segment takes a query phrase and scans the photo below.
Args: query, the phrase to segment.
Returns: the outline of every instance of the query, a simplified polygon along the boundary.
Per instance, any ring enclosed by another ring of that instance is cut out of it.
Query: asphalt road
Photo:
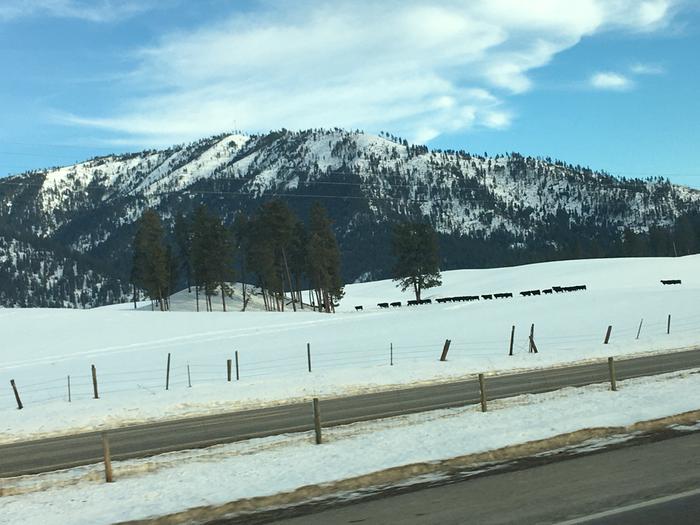
[[[700,431],[690,435],[578,457],[527,469],[497,474],[383,498],[373,499],[280,521],[266,522],[282,525],[302,525],[350,524],[373,525],[391,524],[414,525],[436,524],[445,525],[547,524],[568,525],[656,525],[664,523],[678,525],[695,525],[700,522]]]
[[[311,403],[299,403],[273,407],[127,427],[109,432],[112,456],[116,460],[143,457],[164,452],[197,448],[258,437],[311,430],[313,426]],[[464,381],[324,400],[320,403],[323,426],[331,426],[441,408],[461,406],[479,402],[478,382],[474,379]],[[45,439],[0,446],[0,478],[55,470],[100,462],[102,458],[101,440],[98,431],[68,436]],[[579,386],[608,381],[607,363],[599,363],[488,377],[486,387],[489,399],[505,398],[526,393],[538,393],[570,386]],[[700,348],[696,350],[615,361],[618,380],[700,367]]]

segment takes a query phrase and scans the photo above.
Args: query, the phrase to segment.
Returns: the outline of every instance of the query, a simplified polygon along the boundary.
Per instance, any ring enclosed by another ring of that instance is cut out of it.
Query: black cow
[[[681,284],[681,280],[679,279],[672,279],[668,280],[661,280],[661,283],[664,285],[679,285]]]
[[[522,291],[521,290],[520,295],[524,297],[533,295],[531,291]]]
[[[376,305],[380,308],[389,308],[389,304],[386,302],[381,302],[383,303],[379,303]]]
[[[490,300],[493,299],[493,295],[491,294],[485,294],[481,296],[481,297],[486,300]]]
[[[548,295],[553,293],[552,289],[543,289],[542,292],[543,294]]]
[[[420,303],[416,300],[408,300],[407,302],[407,306],[412,306],[417,305]]]
[[[355,306],[355,310],[357,311],[361,311],[363,310],[363,306]]]
[[[393,302],[391,303],[391,307],[401,307],[401,303],[400,301],[398,302]]]

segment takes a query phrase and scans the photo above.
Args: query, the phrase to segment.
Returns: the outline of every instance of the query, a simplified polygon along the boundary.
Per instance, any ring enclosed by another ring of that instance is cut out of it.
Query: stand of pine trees
[[[238,259],[243,289],[243,311],[247,306],[251,295],[246,283],[249,276],[255,275],[267,311],[283,311],[290,306],[295,311],[309,306],[320,311],[334,312],[335,304],[344,295],[340,269],[340,251],[329,219],[324,208],[318,204],[313,207],[308,229],[282,200],[274,200],[266,203],[250,218],[239,212],[230,228],[203,206],[196,209],[190,218],[181,214],[175,218],[172,236],[174,248],[166,240],[158,215],[152,210],[147,210],[139,221],[134,241],[131,280],[134,290],[134,302],[138,289],[142,290],[163,310],[169,309],[168,297],[175,281],[186,282],[189,291],[195,287],[197,311],[200,311],[200,294],[206,311],[212,311],[212,297],[220,294],[223,311],[227,309],[226,298],[232,296],[233,291],[229,285],[236,276],[234,270],[234,256]],[[306,284],[312,289],[306,306],[303,300],[302,289]]]

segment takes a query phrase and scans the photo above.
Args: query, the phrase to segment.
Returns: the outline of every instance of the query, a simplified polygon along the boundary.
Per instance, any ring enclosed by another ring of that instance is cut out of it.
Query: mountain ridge
[[[200,203],[205,203],[230,224],[236,212],[251,213],[267,198],[284,197],[303,219],[312,201],[319,200],[329,209],[344,256],[346,281],[387,276],[391,265],[389,238],[392,223],[407,219],[429,221],[441,235],[444,265],[499,265],[530,260],[527,251],[564,253],[572,242],[612,244],[626,231],[647,232],[656,227],[671,227],[680,216],[700,211],[700,191],[661,179],[626,179],[549,159],[525,157],[516,153],[487,157],[460,151],[431,150],[388,135],[379,136],[336,128],[331,130],[277,131],[259,135],[221,134],[164,149],[98,157],[74,165],[33,171],[0,180],[0,220],[11,229],[61,244],[77,253],[113,263],[112,278],[127,279],[128,250],[134,223],[145,208],[155,208],[169,225],[177,212],[189,212]]]

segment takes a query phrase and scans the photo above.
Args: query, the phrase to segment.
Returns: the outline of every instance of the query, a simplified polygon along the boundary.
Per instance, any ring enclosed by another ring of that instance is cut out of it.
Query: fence
[[[661,340],[670,334],[697,334],[700,339],[700,315],[673,318],[669,315],[661,319],[641,320],[633,326],[602,326],[599,333],[588,333],[552,335],[535,326],[527,326],[527,330],[515,331],[515,338],[511,339],[513,327],[504,327],[502,339],[461,340],[449,336],[449,345],[444,338],[413,344],[398,344],[390,342],[366,347],[350,344],[344,346],[323,347],[315,344],[301,346],[293,356],[288,353],[274,357],[260,358],[255,350],[231,350],[229,358],[216,361],[193,361],[178,361],[178,355],[164,354],[162,368],[115,370],[96,367],[94,385],[90,362],[78,373],[29,383],[13,380],[3,395],[4,404],[19,407],[58,401],[73,402],[99,397],[103,399],[127,392],[140,392],[148,396],[166,390],[175,391],[203,384],[217,384],[269,377],[298,377],[319,372],[361,370],[376,367],[426,367],[439,361],[444,350],[447,362],[456,360],[475,371],[491,370],[495,358],[511,359],[511,343],[513,356],[538,352],[543,355],[594,348],[604,349],[605,342],[630,344],[649,342],[650,336]],[[235,355],[235,370],[231,361]],[[601,352],[600,357],[605,357],[609,354]]]

